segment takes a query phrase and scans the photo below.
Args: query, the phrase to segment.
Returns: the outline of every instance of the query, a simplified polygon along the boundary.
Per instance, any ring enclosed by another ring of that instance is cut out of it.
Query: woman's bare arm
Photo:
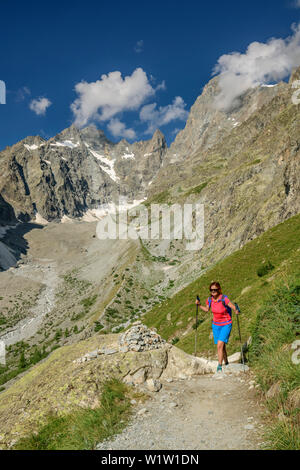
[[[235,306],[232,302],[229,301],[227,305],[237,314],[239,314],[239,313]]]
[[[209,307],[205,306],[202,306],[200,302],[201,301],[196,300],[196,304],[200,307],[201,310],[207,313],[209,311]]]
[[[209,308],[201,305],[200,306],[199,305],[200,309],[207,313],[209,310]]]

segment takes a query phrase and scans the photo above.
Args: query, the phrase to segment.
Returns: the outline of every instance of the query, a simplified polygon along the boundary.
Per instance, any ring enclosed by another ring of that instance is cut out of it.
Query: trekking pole
[[[195,349],[194,354],[196,357],[197,351],[197,334],[198,318],[198,304],[196,304],[196,315],[195,332]],[[200,299],[198,295],[197,294],[197,299],[200,303]]]
[[[237,319],[237,323],[238,327],[239,336],[241,348],[241,353],[242,361],[244,369],[244,373],[245,371],[245,364],[244,359],[243,348],[241,336],[239,321],[239,315],[240,314],[236,315]],[[238,312],[240,313],[240,309],[238,305],[238,304],[235,303],[235,306]]]

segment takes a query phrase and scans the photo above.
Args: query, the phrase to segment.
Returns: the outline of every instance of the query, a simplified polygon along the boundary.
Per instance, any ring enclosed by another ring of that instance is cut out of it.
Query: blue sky
[[[29,135],[41,135],[47,139],[75,122],[79,125],[94,123],[105,131],[110,140],[117,141],[124,137],[135,140],[148,139],[158,125],[170,143],[174,139],[176,131],[184,126],[188,111],[209,79],[220,57],[225,54],[225,61],[219,68],[220,73],[229,73],[243,61],[247,69],[247,81],[252,72],[251,54],[244,54],[248,46],[255,41],[265,43],[272,38],[285,38],[297,34],[291,30],[291,24],[300,24],[300,0],[270,0],[245,2],[235,1],[192,1],[176,2],[167,0],[146,2],[122,1],[43,1],[1,2],[0,57],[0,80],[5,81],[7,89],[6,104],[0,106],[0,150]],[[250,77],[250,84],[265,80],[274,81],[274,69],[266,70],[263,77],[256,75]],[[297,37],[291,53],[295,62],[299,59]],[[243,54],[234,65],[229,55],[233,50]],[[277,54],[290,54],[284,46],[280,45]],[[224,100],[232,99],[224,88]],[[280,71],[279,79],[289,72]],[[274,55],[269,46],[269,53]]]

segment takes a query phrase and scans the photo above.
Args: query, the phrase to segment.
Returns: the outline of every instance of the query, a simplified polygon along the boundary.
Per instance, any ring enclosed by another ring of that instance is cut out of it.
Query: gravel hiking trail
[[[148,393],[149,399],[142,404],[135,405],[134,413],[129,424],[122,433],[109,440],[104,441],[97,446],[97,450],[218,450],[223,449],[252,450],[261,448],[263,427],[262,420],[263,408],[258,399],[251,373],[247,372],[237,376],[229,373],[224,373],[194,377],[189,379],[164,382],[161,391]]]

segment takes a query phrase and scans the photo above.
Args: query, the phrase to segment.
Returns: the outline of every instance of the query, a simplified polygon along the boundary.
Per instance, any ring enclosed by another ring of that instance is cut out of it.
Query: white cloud
[[[181,130],[182,132],[182,128],[175,128],[171,133],[171,134],[176,136]]]
[[[47,108],[52,104],[50,100],[44,97],[40,97],[40,98],[32,100],[29,105],[29,108],[33,111],[38,115],[45,115]]]
[[[139,40],[135,45],[134,49],[136,53],[141,53],[143,50],[144,45],[144,41],[143,40]]]
[[[17,90],[15,97],[15,101],[17,102],[21,102],[25,100],[27,96],[29,96],[31,93],[30,89],[28,87],[24,86]]]
[[[137,110],[147,98],[155,93],[155,91],[149,82],[146,74],[142,68],[137,68],[131,76],[127,76],[123,79],[120,71],[111,72],[107,75],[102,75],[99,81],[88,83],[84,81],[76,84],[75,89],[79,97],[72,103],[71,108],[75,117],[75,125],[81,127],[87,124],[91,120],[97,120],[102,121],[111,120],[115,115],[124,111],[133,110]]]
[[[220,73],[219,83],[221,91],[216,100],[216,106],[220,109],[229,110],[239,104],[239,98],[246,90],[268,82],[277,82],[286,77],[292,72],[293,68],[300,65],[300,25],[292,25],[293,34],[285,39],[280,39],[272,38],[266,43],[254,42],[249,45],[246,52],[242,54],[238,52],[222,55],[219,59],[213,73]]]
[[[141,121],[147,123],[148,127],[145,132],[151,134],[158,128],[171,122],[175,120],[181,120],[185,121],[188,117],[188,113],[185,109],[186,104],[182,98],[178,96],[174,99],[172,104],[165,106],[157,108],[157,103],[154,103],[143,106],[140,112],[140,117]]]
[[[107,126],[109,130],[114,137],[123,137],[126,139],[134,139],[136,138],[136,134],[134,130],[130,128],[126,128],[125,124],[121,122],[118,118],[113,118],[109,123]]]

